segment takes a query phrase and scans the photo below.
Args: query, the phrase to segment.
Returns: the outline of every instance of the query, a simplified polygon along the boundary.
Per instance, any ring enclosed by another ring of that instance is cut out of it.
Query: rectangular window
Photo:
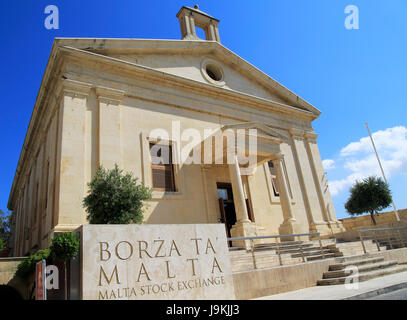
[[[268,164],[270,175],[271,180],[273,188],[274,196],[279,197],[279,193],[278,188],[276,175],[274,166],[272,162],[273,161],[268,161]]]
[[[150,153],[152,161],[152,181],[153,189],[158,190],[164,191],[175,192],[176,190],[175,186],[174,171],[174,167],[172,161],[172,146],[163,144],[154,143],[150,143]]]

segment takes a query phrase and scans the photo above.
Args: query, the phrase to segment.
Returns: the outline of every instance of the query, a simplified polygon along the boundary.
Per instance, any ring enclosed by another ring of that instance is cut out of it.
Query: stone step
[[[319,254],[320,255],[315,255],[306,257],[306,261],[322,260],[323,259],[332,258],[336,257],[342,253],[326,253],[328,254],[324,254],[324,256]]]
[[[239,257],[249,255],[251,256],[252,255],[252,251],[249,251],[244,250],[240,251],[237,251],[229,252],[229,256],[232,258],[233,257]],[[261,250],[257,251],[257,250],[254,251],[256,255],[265,255],[263,256],[271,255],[275,255],[277,254],[275,250],[273,249],[269,249],[271,250]]]
[[[395,248],[399,248],[407,246],[407,242],[395,241],[391,241],[391,243],[387,241],[381,241],[379,242],[380,246],[383,246],[387,248],[388,249]]]
[[[278,255],[278,251],[279,251],[281,255],[295,254],[299,254],[301,257],[301,248],[297,246],[295,247],[291,247],[291,248],[276,250],[278,249],[264,248],[261,249],[255,248],[255,254],[257,254],[262,255],[260,254],[269,255]],[[236,250],[234,251],[229,251],[230,258],[231,257],[235,257],[239,256],[252,255],[251,251],[241,250]],[[306,247],[302,247],[302,252],[303,250],[304,254],[307,252],[320,252],[320,248],[318,247],[312,247],[308,246]],[[338,252],[338,250],[333,250],[324,248],[324,252],[328,253],[334,251],[334,252]]]
[[[303,244],[302,245],[312,246],[312,244],[307,244],[302,241],[291,241],[289,242],[281,242],[277,244],[276,243],[272,243],[256,244],[255,247],[257,249],[263,248],[274,249],[279,247],[282,248],[284,248],[296,246]]]
[[[298,246],[286,249],[280,249],[280,254],[291,253],[300,253],[302,249],[303,252],[318,250],[320,250],[320,247],[315,247],[311,245],[309,246],[301,246],[303,247]],[[325,249],[328,250],[329,252],[329,249]],[[278,251],[277,249],[276,252]]]
[[[240,262],[242,263],[232,264],[232,270],[233,272],[237,271],[252,270],[254,269],[254,266],[253,261],[247,261],[246,263]],[[278,259],[275,260],[265,261],[260,260],[260,261],[256,259],[256,265],[257,269],[274,267],[279,266],[280,266],[280,263]],[[283,260],[282,263],[283,267],[284,266],[301,263],[302,262],[300,259],[294,260],[289,259],[291,260]]]
[[[356,243],[349,243],[342,244],[344,243],[338,244],[335,246],[327,246],[330,247],[335,247],[341,250],[344,249],[354,249],[363,248],[361,243],[360,242]],[[364,244],[366,248],[377,248],[377,246],[376,244],[371,242],[367,243],[365,242]]]
[[[329,266],[329,271],[335,271],[344,269],[349,266],[354,265],[361,265],[373,263],[376,263],[384,261],[384,258],[382,257],[378,257],[376,258],[366,259],[360,260],[356,260],[348,262],[341,263],[335,264]]]
[[[255,260],[258,261],[279,261],[279,258],[277,254],[273,254],[263,255],[256,252],[255,253]],[[236,257],[231,257],[231,259],[230,259],[232,263],[249,262],[253,261],[253,257],[251,253],[248,253],[248,254]],[[298,257],[294,257],[294,258],[288,255],[281,255],[281,259],[283,262],[288,261],[301,261],[302,259]]]
[[[348,256],[345,256],[337,259],[337,262],[340,263],[344,263],[348,262],[359,261],[363,260],[370,259],[373,257],[368,253],[366,254],[362,253],[360,254]]]
[[[390,267],[381,269],[368,272],[360,273],[359,273],[358,277],[358,281],[364,281],[383,276],[400,272],[407,271],[407,265],[398,265]],[[350,276],[347,277],[343,277],[331,279],[325,279],[319,280],[317,281],[317,285],[331,285],[344,284],[348,278],[350,280]]]
[[[384,262],[379,262],[360,265],[357,269],[359,273],[363,273],[375,270],[382,269],[393,266],[397,265],[397,261],[382,261]],[[327,279],[345,277],[349,275],[354,271],[350,270],[340,269],[342,270],[331,271],[325,272],[323,275],[323,279]]]
[[[245,251],[245,248],[239,247],[229,247],[229,252],[244,251]]]
[[[306,247],[314,245],[311,243],[305,243],[302,241],[286,241],[288,242],[284,242],[278,243],[278,247],[277,244],[275,243],[267,243],[255,244],[255,249],[256,251],[265,250],[275,250],[277,247],[282,248],[280,249],[286,248],[293,247],[297,246],[301,244]],[[229,247],[229,252],[238,252],[247,251],[245,248],[241,247]]]
[[[310,251],[303,252],[303,254],[299,253],[293,254],[290,256],[294,258],[297,257],[303,257],[301,256],[307,257],[311,256],[322,255],[322,252],[326,255],[329,254],[333,254],[330,250],[326,249],[321,252],[320,248],[313,248],[313,250],[308,250]]]

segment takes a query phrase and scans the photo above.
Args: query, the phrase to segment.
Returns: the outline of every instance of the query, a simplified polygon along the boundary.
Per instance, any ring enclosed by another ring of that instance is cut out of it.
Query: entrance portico
[[[276,169],[277,185],[284,219],[282,224],[279,227],[279,234],[291,234],[296,233],[296,223],[286,180],[282,165],[283,156],[280,146],[283,142],[284,137],[264,124],[253,122],[224,125],[218,132],[210,136],[202,142],[200,146],[204,152],[201,152],[201,156],[204,163],[203,166],[207,169],[217,166],[227,167],[228,174],[232,188],[234,205],[236,216],[236,221],[230,230],[230,237],[246,237],[259,235],[258,229],[255,223],[249,218],[248,209],[248,200],[249,195],[245,194],[245,189],[243,185],[242,177],[247,176],[247,180],[265,163],[271,161]],[[207,163],[209,158],[212,163]]]

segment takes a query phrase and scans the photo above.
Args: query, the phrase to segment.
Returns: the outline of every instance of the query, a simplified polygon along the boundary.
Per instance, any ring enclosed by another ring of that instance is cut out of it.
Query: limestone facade
[[[222,222],[219,195],[219,183],[229,183],[232,189],[236,220],[230,231],[232,236],[263,235],[317,232],[326,235],[342,231],[343,227],[336,217],[311,122],[319,117],[320,111],[256,68],[220,44],[218,23],[196,8],[183,7],[179,15],[184,40],[102,39],[55,39],[27,132],[15,175],[8,205],[14,214],[14,255],[23,255],[37,248],[46,248],[55,232],[72,230],[87,223],[82,201],[87,193],[87,185],[100,164],[109,169],[118,164],[121,169],[131,172],[148,186],[153,186],[152,165],[149,144],[156,142],[150,133],[159,128],[170,132],[169,141],[173,150],[179,150],[192,142],[178,133],[192,128],[200,133],[204,142],[206,130],[217,132],[256,129],[258,133],[256,166],[245,169],[237,163],[187,164],[180,161],[178,152],[172,152],[174,183],[176,188],[172,191],[154,190],[152,200],[148,201],[145,214],[145,224],[185,224]],[[195,39],[184,32],[186,10],[190,29],[194,18],[207,32],[208,39]],[[270,174],[270,160],[275,175]]]

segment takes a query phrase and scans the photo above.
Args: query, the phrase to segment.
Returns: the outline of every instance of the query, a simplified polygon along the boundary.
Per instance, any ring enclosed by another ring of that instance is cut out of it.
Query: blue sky
[[[398,208],[407,208],[405,187],[407,180],[407,107],[406,103],[407,69],[407,23],[406,17],[407,5],[406,0],[393,0],[386,2],[375,0],[331,0],[199,1],[156,1],[54,0],[16,1],[1,1],[0,10],[2,49],[0,53],[0,88],[1,92],[0,135],[0,209],[6,211],[8,198],[21,149],[32,111],[54,38],[59,37],[85,37],[180,39],[179,23],[175,16],[181,6],[199,4],[200,9],[220,19],[220,35],[222,44],[272,77],[322,111],[320,118],[313,122],[315,132],[319,134],[318,140],[321,156],[324,161],[338,218],[347,217],[344,206],[352,179],[379,172],[371,147],[367,142],[366,121],[378,143],[378,148]],[[45,7],[52,4],[59,8],[59,30],[48,30],[44,27]],[[356,5],[359,10],[359,30],[347,30],[344,25],[346,15],[344,10],[347,5]]]

